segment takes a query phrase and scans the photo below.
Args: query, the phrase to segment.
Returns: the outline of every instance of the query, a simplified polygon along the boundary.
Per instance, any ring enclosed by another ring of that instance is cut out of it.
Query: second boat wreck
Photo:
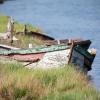
[[[4,51],[0,50],[0,59],[5,58],[16,60],[21,62],[25,62],[28,64],[24,65],[30,68],[40,68],[38,67],[45,68],[51,68],[58,67],[64,64],[67,64],[72,63],[76,66],[81,67],[79,68],[86,69],[87,71],[91,70],[91,66],[95,57],[96,53],[96,51],[94,49],[88,50],[89,46],[90,46],[91,42],[90,40],[76,41],[72,40],[70,44],[69,42],[65,44],[58,44],[47,46],[35,47],[31,49],[23,49],[15,50],[11,50],[7,51],[9,50]]]

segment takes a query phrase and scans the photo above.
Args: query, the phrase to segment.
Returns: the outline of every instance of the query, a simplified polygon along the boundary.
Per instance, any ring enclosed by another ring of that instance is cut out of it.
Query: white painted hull
[[[62,50],[58,51],[50,52],[45,53],[43,57],[42,57],[40,61],[33,63],[26,67],[31,68],[38,68],[36,67],[45,68],[51,68],[60,67],[61,65],[68,64],[69,57],[70,49],[66,49],[68,50]]]

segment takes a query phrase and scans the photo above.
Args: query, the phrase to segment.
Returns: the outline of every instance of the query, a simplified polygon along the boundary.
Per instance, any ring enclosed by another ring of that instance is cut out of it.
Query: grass
[[[13,41],[12,45],[9,40],[2,40],[1,38],[0,43],[2,44],[9,45],[20,48],[25,49],[27,49],[29,45],[29,43],[31,43],[33,47],[43,45],[43,41],[39,39],[28,36],[21,35],[17,35],[16,38],[20,40],[16,41]]]
[[[8,16],[0,16],[0,32],[6,32],[8,20]],[[15,31],[16,32],[23,32],[24,28],[24,24],[20,23],[19,23],[15,21],[15,27],[14,25]],[[34,26],[34,28],[32,25],[28,24],[27,23],[27,27],[29,31],[32,31],[42,33],[41,29],[39,29],[39,28]]]
[[[71,65],[65,65],[60,68],[50,69],[46,70],[40,69],[30,69],[32,70],[22,67],[24,66],[18,63],[3,63],[3,61],[1,61],[0,64],[0,100],[100,100],[100,94],[92,87],[90,85],[88,81],[86,76],[80,72],[75,70],[73,66]],[[38,39],[33,39],[32,37],[26,36],[21,35],[23,36],[18,35],[17,38],[20,40],[17,42],[13,43],[13,47],[14,46],[22,48],[27,48],[29,43],[31,43],[35,46],[43,44],[42,43],[42,41]],[[0,16],[0,32],[6,32],[7,17],[5,16]],[[15,24],[15,30],[16,32],[24,30],[23,29],[24,25],[17,22]],[[30,25],[28,25],[29,30],[36,31],[41,31],[37,28],[33,27]],[[6,41],[0,40],[0,43],[6,44],[10,45],[8,41]]]
[[[34,45],[32,46],[41,45],[43,44],[43,41],[37,38],[34,38],[30,36],[20,35],[14,35],[18,40],[19,41],[14,41],[12,45],[13,46],[15,46],[21,48],[28,48],[28,44],[31,43]],[[6,32],[7,25],[8,21],[8,17],[6,16],[0,16],[0,31],[1,33]],[[20,24],[22,23],[15,22],[15,26],[14,27],[15,33],[18,32],[23,32],[24,28],[24,24]],[[33,25],[27,24],[27,27],[29,31],[32,31],[42,33],[42,32],[39,28],[35,27],[31,26]],[[3,44],[7,45],[11,45],[10,40],[4,40],[0,39],[0,43]]]
[[[87,82],[87,77],[80,72],[76,71],[73,66],[69,65],[70,66],[66,65],[60,68],[51,69],[47,70],[39,69],[30,69],[32,70],[23,67],[22,65],[17,63],[15,64],[2,64],[1,62],[0,67],[0,100],[100,100],[100,95],[94,88],[90,86],[88,80]]]
[[[7,16],[0,16],[0,32],[6,32],[7,23],[8,21]]]

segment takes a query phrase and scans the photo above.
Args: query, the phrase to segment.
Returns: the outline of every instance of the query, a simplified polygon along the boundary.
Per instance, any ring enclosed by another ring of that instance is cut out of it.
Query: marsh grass
[[[6,32],[7,28],[8,18],[8,16],[0,16],[0,32]],[[14,28],[15,32],[23,32],[24,28],[24,24],[20,23],[16,21],[15,22]],[[34,27],[30,24],[26,24],[29,31],[39,32],[42,33],[42,29],[38,28],[40,27],[35,27],[34,25]]]
[[[21,48],[25,49],[23,48],[27,49],[29,47],[29,43],[31,43],[33,47],[34,47],[38,46],[43,45],[43,41],[37,38],[29,37],[31,36],[19,35],[15,35],[18,40],[19,41],[13,41],[12,45],[10,42],[10,40],[4,40],[0,39],[0,44],[3,44],[12,46],[20,48]]]
[[[43,45],[43,41],[37,38],[34,38],[30,36],[21,35],[17,35],[16,37],[20,40],[14,42],[13,45],[14,46],[21,48],[28,48],[29,43],[30,43],[34,46],[33,47],[41,45]]]
[[[99,100],[100,98],[100,97],[99,93],[90,86],[86,76],[82,74],[82,73],[75,70],[72,65],[65,65],[61,68],[50,69],[46,70],[42,69],[30,69],[32,70],[23,67],[21,64],[17,63],[13,64],[0,64],[0,98],[3,98],[0,100]]]
[[[0,43],[2,44],[15,46],[21,48],[28,48],[28,44],[31,43],[34,45],[32,46],[41,45],[43,44],[43,41],[37,38],[34,38],[30,36],[20,35],[15,35],[14,33],[14,35],[18,40],[19,41],[14,41],[11,45],[10,40],[4,40],[0,39]],[[6,16],[0,16],[0,31],[3,35],[3,32],[6,32],[7,27],[8,17]],[[15,22],[14,29],[15,32],[13,33],[19,32],[23,32],[24,28],[24,24],[21,24],[17,22]],[[27,27],[29,31],[32,31],[42,33],[41,29],[37,27],[33,26],[35,27],[31,26],[33,25],[27,24]]]

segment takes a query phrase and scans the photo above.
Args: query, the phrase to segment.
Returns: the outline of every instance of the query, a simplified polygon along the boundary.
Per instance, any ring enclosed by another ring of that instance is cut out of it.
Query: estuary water
[[[100,0],[9,0],[5,2],[3,3],[5,4],[0,5],[0,15],[4,15],[11,16],[17,21],[21,22],[22,23],[29,23],[40,28],[41,29],[46,33],[51,36],[57,39],[76,38],[80,38],[89,39],[93,42],[91,46],[92,47],[97,49],[97,55],[94,61],[92,70],[89,72],[89,76],[90,74],[92,79],[91,78],[92,83],[96,88],[100,90]]]

